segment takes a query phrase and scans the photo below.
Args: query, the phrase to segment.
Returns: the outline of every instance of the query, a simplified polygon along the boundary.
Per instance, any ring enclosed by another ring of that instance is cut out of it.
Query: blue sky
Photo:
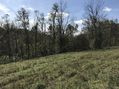
[[[60,1],[58,0],[0,0],[0,16],[1,16],[6,13],[9,13],[12,18],[15,17],[15,13],[20,9],[18,8],[24,7],[28,9],[32,12],[35,10],[39,10],[41,12],[39,13],[44,13],[46,16],[48,12],[49,13],[52,7],[53,3],[58,2]],[[63,1],[67,2],[67,8],[65,12],[69,14],[71,17],[75,18],[76,22],[79,24],[80,24],[84,21],[82,21],[84,18],[84,9],[85,3],[89,1],[90,0],[65,0]],[[119,0],[104,0],[105,4],[104,3],[104,8],[103,12],[107,13],[107,17],[111,19],[117,19],[115,18],[119,19]]]

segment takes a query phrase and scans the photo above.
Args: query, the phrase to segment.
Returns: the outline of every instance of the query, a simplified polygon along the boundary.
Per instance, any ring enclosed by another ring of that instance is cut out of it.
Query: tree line
[[[93,4],[95,3],[90,3],[86,5],[86,10],[85,8],[86,14],[85,12],[86,16],[84,21],[82,30],[80,34],[76,35],[75,34],[78,30],[78,24],[74,24],[76,23],[68,17],[65,17],[64,14],[66,7],[64,3],[60,2],[61,3],[54,3],[49,16],[48,21],[46,19],[44,15],[45,14],[40,14],[38,10],[34,10],[34,22],[31,27],[30,24],[30,13],[27,9],[23,8],[22,8],[16,13],[16,17],[15,21],[11,21],[9,16],[10,15],[6,14],[2,17],[2,20],[0,26],[0,54],[1,58],[0,59],[0,63],[6,63],[14,61],[22,60],[27,59],[44,56],[49,55],[66,52],[76,51],[87,50],[91,50],[107,48],[113,46],[118,46],[119,44],[119,24],[117,20],[112,20],[106,19],[106,17],[101,13],[102,9],[102,5],[101,3]]]

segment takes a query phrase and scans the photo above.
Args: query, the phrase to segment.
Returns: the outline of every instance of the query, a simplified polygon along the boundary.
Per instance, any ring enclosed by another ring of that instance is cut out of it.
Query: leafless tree
[[[7,37],[8,35],[7,41],[8,51],[9,59],[10,59],[12,55],[11,50],[11,43],[10,39],[11,41],[10,37],[11,39],[10,32],[10,23],[9,16],[10,15],[6,14],[3,16],[4,24],[5,22],[4,27],[4,28],[7,32]]]
[[[102,21],[105,17],[104,11],[102,14],[103,8],[103,4],[105,3],[101,0],[91,0],[86,6],[85,11],[86,11],[85,15],[86,13],[86,19],[84,24],[86,28],[85,28],[87,31],[89,35],[88,36],[88,37],[90,41],[90,46],[93,50],[97,45],[97,40],[101,39],[98,37],[98,36],[100,29],[99,31],[100,26],[99,28],[100,24],[99,25],[100,21]]]
[[[26,51],[27,57],[29,60],[30,55],[30,51],[29,38],[29,30],[28,32],[29,24],[29,13],[26,9],[22,8],[18,11],[17,16],[17,20],[21,22],[22,27],[25,31],[25,37]]]

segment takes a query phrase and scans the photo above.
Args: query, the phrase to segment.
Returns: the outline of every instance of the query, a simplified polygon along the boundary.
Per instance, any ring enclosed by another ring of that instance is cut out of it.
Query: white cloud
[[[77,20],[73,22],[76,24],[78,24],[78,32],[75,33],[75,35],[76,35],[80,34],[82,29],[83,25],[85,19],[80,19],[82,20]]]
[[[103,11],[107,12],[111,12],[112,10],[112,8],[106,7],[104,7]]]
[[[30,30],[34,25],[35,23],[34,24],[34,19],[31,18],[29,21]]]
[[[75,36],[79,35],[81,32],[82,31],[78,31],[74,33]]]
[[[5,5],[0,3],[0,13],[9,14],[10,13],[10,9],[5,6]]]
[[[26,6],[27,5],[21,5],[20,8],[24,8],[28,10],[29,11],[34,11],[34,8]]]
[[[0,17],[6,15],[4,14],[9,14],[9,15],[12,20],[15,15],[14,12],[5,5],[1,3],[0,4]]]
[[[63,12],[63,15],[65,18],[69,16],[69,13]]]
[[[65,12],[62,13],[62,14],[64,18],[68,17],[69,15],[69,13]],[[47,18],[47,21],[50,17],[51,15],[52,14],[48,13],[47,14],[45,17],[46,20]],[[61,13],[57,13],[57,17],[59,15],[61,15]]]
[[[65,18],[69,16],[69,13],[65,12],[60,12],[56,14],[58,15],[56,16],[61,16],[61,15]]]
[[[44,17],[47,21],[50,17],[50,13],[47,13],[48,14]]]
[[[82,20],[78,20],[74,21],[76,24],[81,25],[83,24],[84,20],[80,19]]]
[[[30,11],[34,11],[34,9],[30,7],[26,8]]]

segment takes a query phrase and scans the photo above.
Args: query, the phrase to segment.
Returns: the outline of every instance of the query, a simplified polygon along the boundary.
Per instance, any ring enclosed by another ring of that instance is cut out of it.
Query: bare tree
[[[21,22],[22,27],[25,31],[25,37],[26,51],[27,57],[29,60],[30,56],[30,51],[29,38],[29,30],[28,32],[29,24],[29,13],[26,9],[22,8],[18,11],[17,16],[17,20]]]
[[[39,17],[39,23],[41,31],[41,32],[45,32],[46,28],[45,27],[45,18],[43,13],[41,13]]]
[[[56,41],[58,41],[55,43],[59,43],[58,44],[56,49],[59,51],[57,52],[63,52],[64,49],[63,48],[65,42],[64,41],[64,32],[66,31],[65,26],[68,27],[66,26],[68,22],[68,16],[64,16],[68,13],[64,12],[66,11],[66,3],[61,0],[59,3],[59,9],[57,19],[57,26],[58,26],[57,30],[58,28],[57,32],[57,36],[56,39],[57,37]],[[66,20],[67,20],[67,21],[66,22]]]
[[[4,28],[7,32],[7,37],[8,35],[7,39],[7,43],[8,51],[9,59],[10,59],[12,55],[11,50],[11,43],[10,39],[11,41],[10,30],[10,24],[9,15],[7,14],[6,13],[3,17],[4,23],[5,21]]]
[[[39,19],[39,11],[35,10],[35,24],[33,28],[34,31],[35,29],[35,46],[34,44],[35,48],[35,56],[37,56],[37,54],[38,46],[37,48],[38,42],[38,31]]]
[[[51,46],[53,53],[55,53],[56,43],[56,24],[57,14],[59,10],[59,6],[56,2],[55,4],[53,4],[52,10],[50,14],[49,22],[50,26],[49,25],[49,30],[51,37],[52,41],[51,39],[52,42],[51,43],[52,48]]]
[[[91,0],[90,3],[89,2],[86,6],[86,13],[85,14],[87,15],[86,18],[84,25],[85,25],[85,29],[86,29],[88,33],[88,37],[90,42],[90,48],[92,49],[96,48],[100,48],[101,46],[101,44],[97,43],[99,42],[101,37],[99,38],[98,34],[99,36],[100,33],[100,24],[99,24],[101,20],[103,20],[105,16],[103,12],[102,14],[103,8],[103,4],[105,3],[101,0]]]

